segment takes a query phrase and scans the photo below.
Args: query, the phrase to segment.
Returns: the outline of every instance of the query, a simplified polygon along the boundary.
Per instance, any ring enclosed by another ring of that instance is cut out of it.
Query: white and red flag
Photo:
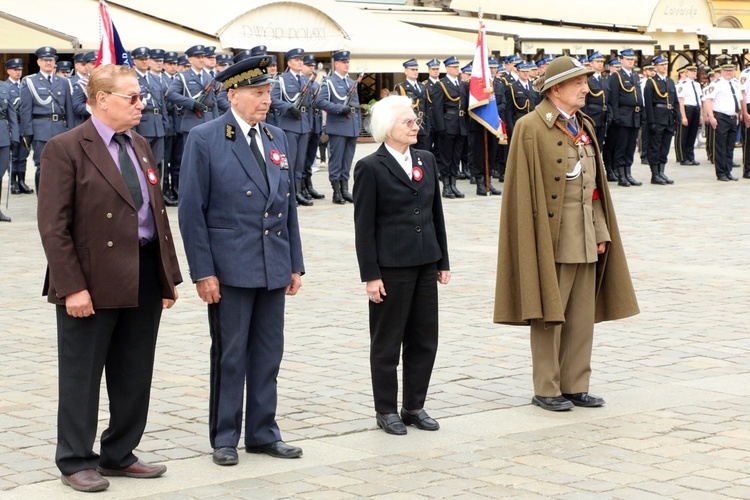
[[[488,60],[488,53],[485,36],[485,24],[480,20],[480,25],[475,53],[472,68],[469,91],[469,115],[497,137],[503,139],[504,133],[498,111]]]
[[[109,15],[107,5],[104,0],[100,0],[99,5],[100,21],[101,39],[95,67],[105,64],[112,64],[129,66],[133,66],[129,53],[125,50],[122,44],[118,33]]]

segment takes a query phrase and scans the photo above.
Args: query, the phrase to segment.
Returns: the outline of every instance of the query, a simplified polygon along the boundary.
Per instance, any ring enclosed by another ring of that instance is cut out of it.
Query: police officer
[[[639,131],[643,118],[642,110],[643,102],[639,76],[634,72],[635,64],[635,54],[632,49],[625,49],[620,53],[621,70],[613,71],[608,80],[610,92],[610,105],[612,109],[613,120],[610,134],[612,141],[613,149],[612,153],[613,165],[619,175],[618,185],[626,187],[633,185],[639,187],[642,183],[634,179],[631,172]]]
[[[147,46],[134,49],[131,53],[141,91],[145,96],[143,100],[144,107],[140,123],[135,127],[135,131],[148,140],[156,165],[161,165],[164,159],[164,139],[169,128],[166,105],[164,94],[166,90],[162,85],[161,79],[156,77],[149,72],[150,50]]]
[[[500,182],[504,182],[506,163],[508,142],[507,137],[507,132],[505,120],[507,104],[506,97],[506,86],[508,85],[507,74],[504,69],[499,71],[500,62],[495,56],[488,57],[488,65],[492,76],[493,88],[499,116],[501,120],[501,136],[498,144],[493,167],[492,175],[497,178]]]
[[[697,66],[691,63],[685,67],[685,79],[682,83],[677,85],[677,90],[681,116],[681,122],[677,129],[677,136],[676,145],[679,149],[678,157],[681,165],[699,165],[695,158],[694,148],[700,125],[703,123],[702,106],[702,87],[696,80],[697,74]]]
[[[441,179],[443,183],[442,196],[447,199],[464,198],[464,194],[457,189],[456,182],[459,172],[459,164],[468,132],[465,114],[468,106],[468,84],[463,84],[459,81],[460,63],[454,55],[443,61],[447,74],[435,86],[431,93],[436,136],[435,141],[437,152],[436,158]]]
[[[297,204],[303,206],[312,206],[313,202],[305,198],[302,193],[302,180],[305,169],[304,165],[308,143],[312,129],[312,122],[309,115],[312,104],[312,95],[308,77],[302,74],[302,69],[304,65],[304,48],[295,48],[285,52],[285,59],[288,70],[279,76],[271,92],[272,103],[270,108],[276,113],[276,126],[284,130],[287,136],[288,146],[288,159],[295,185]]]
[[[19,137],[19,127],[17,113],[13,103],[13,97],[11,93],[11,88],[12,84],[0,81],[0,202],[3,194],[2,183],[2,179],[7,171],[10,163],[10,157],[11,149],[18,149]],[[7,216],[0,211],[0,222],[11,222],[11,218]]]
[[[706,101],[706,97],[712,85],[721,74],[721,66],[707,70],[707,85],[703,88],[702,99],[702,110],[704,125],[705,136],[706,138],[705,147],[708,161],[712,164],[714,164],[713,154],[715,149],[715,130],[708,122],[708,104]]]
[[[672,184],[675,183],[665,175],[665,170],[672,138],[675,133],[676,125],[682,122],[678,103],[677,90],[673,80],[668,77],[668,59],[662,55],[659,55],[652,60],[656,73],[647,81],[644,91],[646,122],[648,126],[649,136],[648,162],[652,172],[651,183],[659,185]]]
[[[26,166],[29,150],[22,141],[16,141],[11,148],[12,157],[11,172],[11,194],[30,194],[34,192],[25,184]],[[21,78],[23,70],[23,61],[19,58],[14,58],[5,62],[5,67],[8,78],[5,83],[7,83],[10,93],[11,103],[15,111],[17,118],[17,123],[20,127],[20,112]]]
[[[729,62],[721,66],[721,77],[716,79],[709,87],[706,97],[706,110],[708,118],[708,122],[715,131],[714,162],[717,180],[725,182],[731,180],[735,181],[739,179],[731,174],[733,163],[733,156],[738,124],[740,120],[744,116],[745,102],[739,82],[734,78],[735,66]]]
[[[589,91],[586,96],[586,104],[581,110],[594,121],[596,135],[600,150],[603,151],[608,124],[611,120],[611,111],[608,106],[609,96],[609,90],[606,80],[602,74],[604,67],[605,57],[598,52],[595,52],[588,57],[588,61],[594,73],[588,79],[588,83]],[[607,181],[616,181],[617,177],[612,170],[610,165],[607,168]]]
[[[428,91],[426,86],[418,82],[418,76],[419,70],[418,63],[414,57],[403,63],[405,76],[405,80],[395,85],[394,90],[400,95],[409,97],[412,103],[412,107],[420,123],[417,141],[414,147],[418,149],[429,150],[430,144],[428,143],[430,122],[427,112],[428,96]]]
[[[348,202],[353,203],[353,198],[349,190],[348,183],[357,141],[361,131],[360,105],[357,90],[357,82],[348,77],[350,58],[350,51],[339,51],[332,55],[334,69],[333,73],[323,80],[318,97],[315,102],[318,107],[326,111],[326,131],[329,137],[330,153],[328,172],[333,191],[332,203],[341,204]]]
[[[27,146],[33,147],[33,160],[36,167],[35,178],[35,183],[38,193],[38,186],[40,175],[40,161],[43,150],[49,139],[72,128],[75,124],[71,98],[72,90],[72,83],[66,78],[62,78],[54,74],[55,63],[57,59],[56,50],[52,47],[47,46],[37,49],[35,53],[40,72],[23,78],[21,88],[21,134]]]
[[[307,199],[324,199],[325,195],[319,192],[314,188],[312,180],[312,168],[316,158],[316,154],[319,144],[319,139],[322,132],[322,111],[315,106],[315,101],[320,90],[320,83],[316,81],[312,81],[310,87],[309,94],[311,97],[311,108],[308,112],[308,117],[311,123],[311,129],[307,146],[303,165],[302,188],[302,194]],[[304,56],[302,70],[302,74],[311,80],[316,66],[315,55],[309,54]]]

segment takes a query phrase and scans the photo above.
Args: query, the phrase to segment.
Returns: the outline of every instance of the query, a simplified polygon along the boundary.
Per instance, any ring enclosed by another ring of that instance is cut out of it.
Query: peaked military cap
[[[179,57],[177,52],[173,51],[166,51],[164,55],[164,62],[167,63],[176,63]]]
[[[149,58],[155,60],[161,60],[163,61],[165,56],[165,52],[163,49],[155,48],[151,49],[149,54]]]
[[[227,54],[217,54],[216,57],[216,61],[217,65],[228,65],[232,64],[232,58]]]
[[[182,55],[184,56],[180,56],[177,60],[177,64],[183,66],[189,66],[190,64],[186,55]]]
[[[589,63],[589,60],[587,56],[583,56],[578,59],[581,64],[585,64],[584,65]]]
[[[131,51],[131,57],[134,59],[148,59],[150,56],[150,49],[147,47],[139,47]]]
[[[499,68],[499,62],[497,58],[493,56],[489,56],[488,59],[488,66],[492,68],[493,67],[497,68],[498,66]]]
[[[612,58],[607,64],[610,66],[621,66],[621,62],[619,58]]]
[[[215,52],[216,48],[215,46],[206,46],[204,49],[204,57],[216,57],[216,56]]]
[[[427,64],[428,68],[439,67],[441,63],[438,59],[434,58],[429,61],[427,61],[426,66]]]
[[[458,60],[455,56],[452,56],[447,59],[443,61],[444,66],[446,67],[453,66],[460,66],[460,64]]]
[[[294,59],[294,58],[298,58],[302,59],[304,55],[304,49],[300,48],[295,48],[290,50],[285,53],[285,60]]]
[[[84,52],[80,52],[75,54],[73,59],[75,63],[81,63],[83,62]]]
[[[338,52],[334,53],[332,57],[334,61],[349,61],[350,59],[350,51],[343,50]]]
[[[696,71],[698,70],[697,65],[693,64],[689,64],[685,66],[682,68],[686,71]]]
[[[418,68],[418,62],[414,57],[404,62],[403,62],[403,67],[406,68]]]
[[[73,63],[69,61],[58,61],[56,64],[56,69],[57,71],[66,72],[71,72],[73,67]]]
[[[653,64],[646,64],[648,65],[644,65],[642,69],[645,70],[655,70],[655,65]],[[637,67],[636,70],[637,72]]]
[[[661,64],[668,63],[668,59],[662,55],[661,54],[657,56],[652,60],[652,64],[655,65]]]
[[[22,69],[23,67],[23,60],[20,58],[14,58],[7,61],[6,61],[4,65],[6,69]]]
[[[251,50],[245,50],[240,52],[233,57],[233,62],[236,64],[243,60],[248,58],[252,56]]]
[[[216,76],[216,81],[222,83],[225,89],[235,89],[241,87],[251,87],[269,84],[273,83],[273,75],[268,73],[268,68],[273,58],[274,62],[276,57],[267,55],[261,56],[251,56],[225,69]]]
[[[588,61],[591,62],[595,60],[599,60],[603,61],[606,59],[605,58],[600,52],[596,51],[594,53],[589,56]]]
[[[304,65],[311,66],[315,66],[316,64],[315,56],[311,54],[309,54],[304,56],[303,61]]]
[[[580,61],[572,57],[563,56],[552,61],[545,72],[544,81],[541,91],[543,93],[556,85],[576,77],[583,75],[587,77],[594,73],[594,70],[584,67]]]
[[[536,65],[532,62],[522,61],[516,65],[517,70],[520,71],[530,71],[535,68],[536,68]]]
[[[540,67],[545,64],[549,63],[555,59],[555,57],[553,56],[546,56],[537,61],[535,66]]]
[[[57,59],[56,50],[55,48],[47,46],[41,47],[35,51],[35,55],[40,59]]]
[[[468,64],[462,68],[461,67],[461,72],[464,73],[471,73],[472,71],[473,63],[470,63]]]
[[[731,70],[733,71],[737,69],[733,63],[727,63],[729,62],[722,64],[721,67],[722,70]]]
[[[522,58],[516,54],[511,54],[513,55],[509,55],[504,61],[504,64],[511,64],[515,65],[522,61]]]
[[[83,63],[92,63],[96,62],[97,58],[97,51],[88,51],[90,52],[86,52],[83,56]]]
[[[188,48],[185,52],[185,53],[188,57],[203,56],[205,53],[205,47],[202,45],[195,45]]]
[[[636,57],[636,55],[634,51],[630,48],[626,49],[625,49],[620,52],[620,57]]]
[[[267,51],[267,47],[264,45],[257,45],[259,46],[252,47],[249,52],[249,56],[254,56],[265,55]],[[236,64],[239,61],[235,61]]]

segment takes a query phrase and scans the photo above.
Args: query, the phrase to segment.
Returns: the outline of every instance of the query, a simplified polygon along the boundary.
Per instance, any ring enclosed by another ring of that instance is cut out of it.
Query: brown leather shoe
[[[158,464],[154,465],[138,460],[130,466],[123,469],[107,469],[99,466],[97,470],[102,476],[122,476],[134,478],[154,478],[163,475],[167,469],[165,465]]]
[[[78,491],[87,492],[94,492],[106,490],[110,484],[108,480],[104,478],[94,469],[84,469],[86,470],[79,471],[71,475],[62,475],[61,478],[62,483]]]

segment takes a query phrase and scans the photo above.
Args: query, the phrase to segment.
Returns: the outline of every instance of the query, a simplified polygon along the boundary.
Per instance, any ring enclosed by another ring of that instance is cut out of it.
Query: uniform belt
[[[671,104],[655,103],[654,106],[656,108],[660,108],[673,109],[672,105]]]
[[[143,112],[152,114],[157,115],[161,115],[162,113],[160,109],[161,108],[154,108],[152,109],[144,109]]]
[[[65,119],[65,115],[63,114],[58,114],[54,113],[56,114],[34,114],[32,115],[33,119],[50,119],[54,122],[60,121]]]
[[[641,107],[639,106],[620,106],[621,109],[632,109],[636,112],[640,112],[641,111]]]
[[[729,114],[716,111],[714,111],[714,114],[717,115],[721,115],[731,119],[735,119],[737,115],[735,114]]]
[[[591,103],[590,103],[585,106],[586,107],[591,107],[600,108],[606,111],[607,107],[605,104]]]
[[[700,106],[694,105],[685,105],[686,108],[697,108]]]
[[[307,112],[308,110],[308,108],[304,106],[300,106],[299,109],[300,112],[303,113]]]
[[[459,110],[451,109],[445,111],[445,114],[457,114],[460,116],[464,116],[464,110]]]

